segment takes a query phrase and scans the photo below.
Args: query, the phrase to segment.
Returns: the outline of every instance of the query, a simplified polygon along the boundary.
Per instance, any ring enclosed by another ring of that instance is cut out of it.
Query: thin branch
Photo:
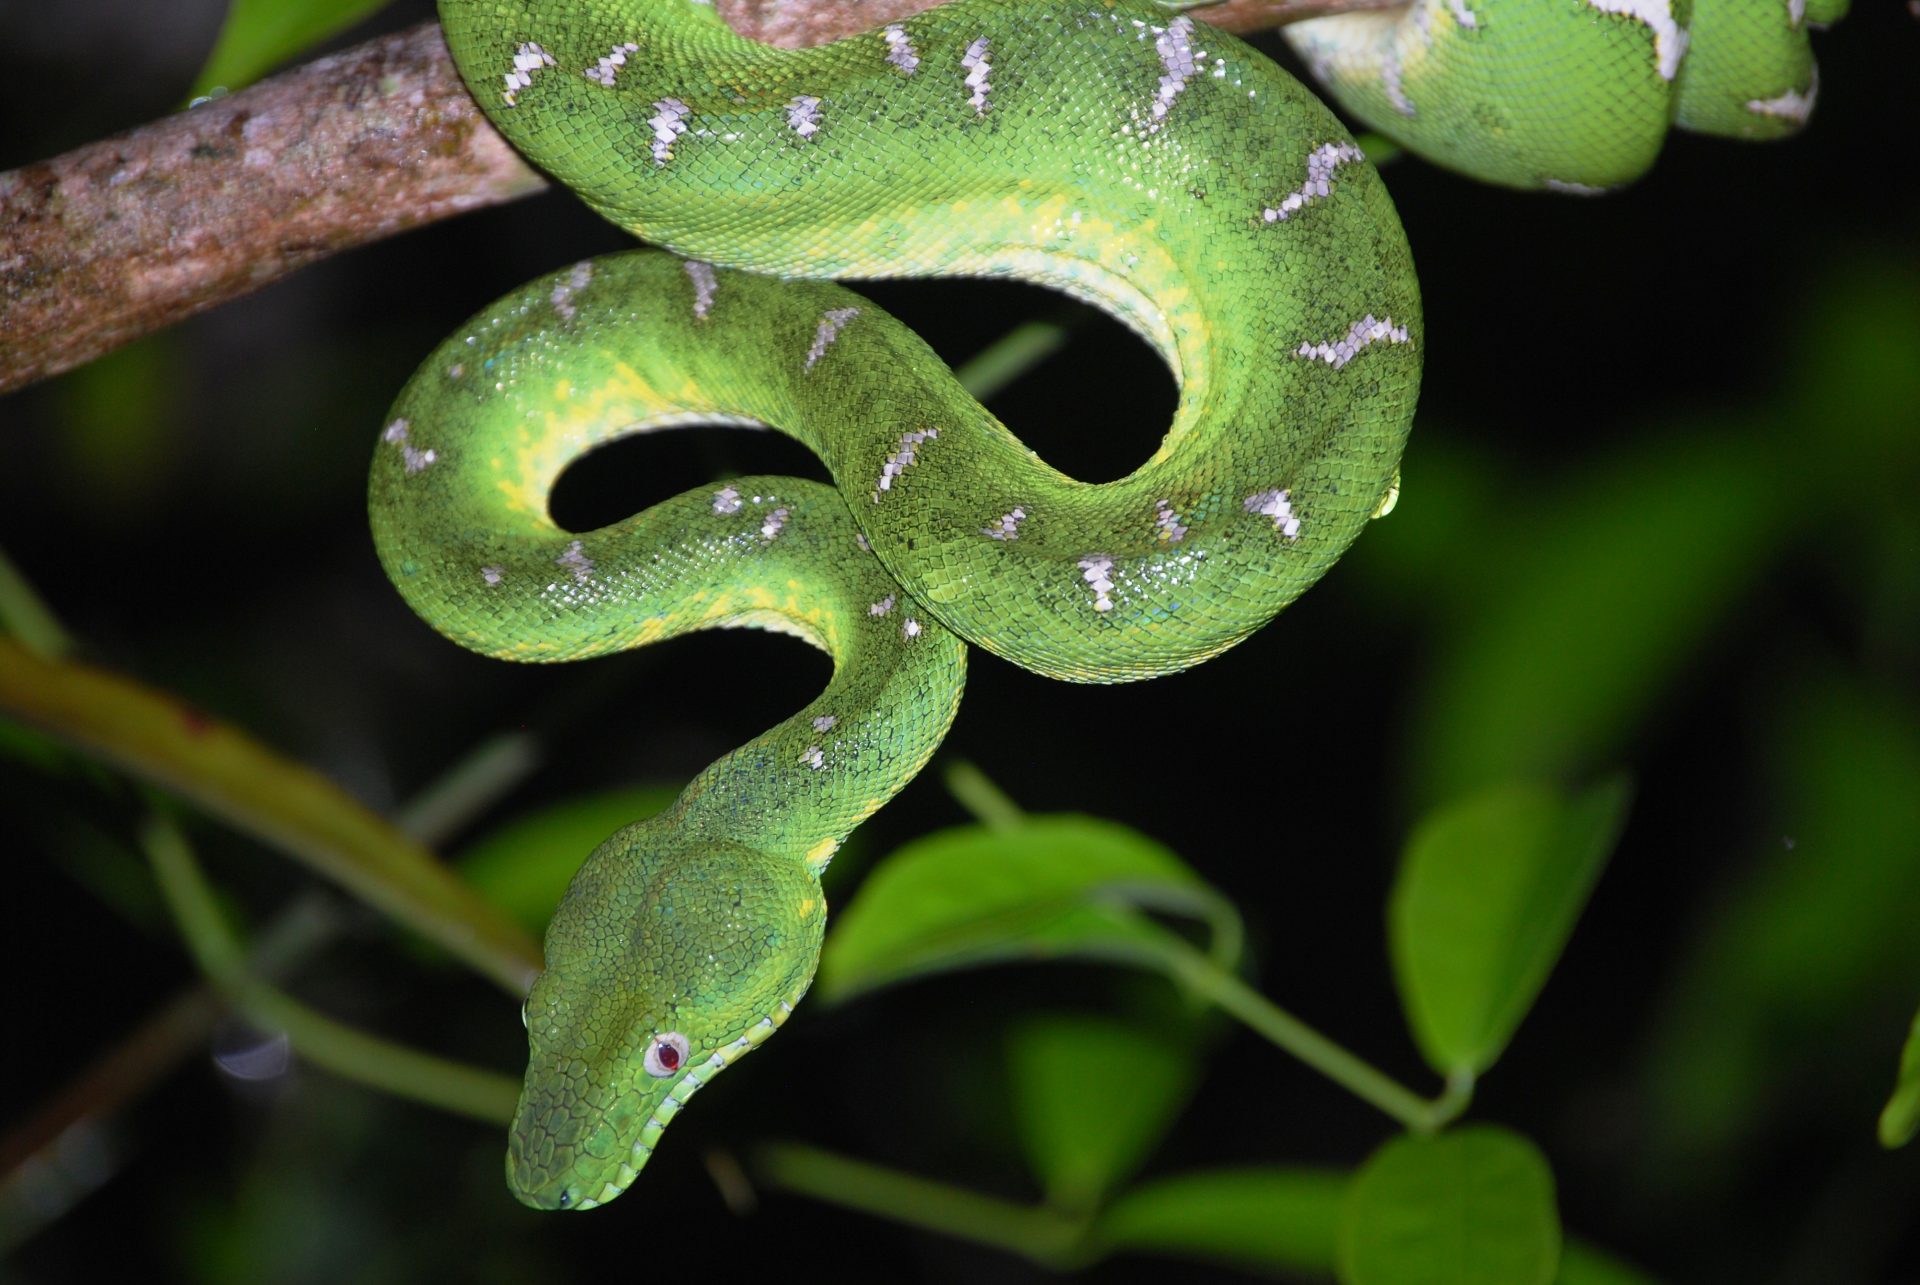
[[[430,23],[308,63],[249,89],[0,177],[0,393],[70,369],[144,335],[278,279],[321,258],[471,209],[507,202],[546,186],[483,119],[454,70],[437,26]],[[781,45],[821,43],[930,6],[934,0],[722,0],[721,13],[742,34]],[[1196,17],[1239,32],[1342,11],[1387,7],[1396,0],[1233,0],[1193,11]]]
[[[114,673],[71,662],[40,659],[10,639],[0,638],[0,711],[172,793],[292,856],[380,911],[410,926],[519,998],[540,970],[540,949],[522,929],[428,851],[314,771],[276,754],[244,732]]]

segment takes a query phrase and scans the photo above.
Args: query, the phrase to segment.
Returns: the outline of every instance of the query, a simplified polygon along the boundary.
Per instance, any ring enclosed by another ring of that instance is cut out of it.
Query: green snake
[[[507,138],[617,225],[671,251],[611,255],[552,274],[495,303],[434,352],[402,393],[377,445],[369,502],[380,560],[413,609],[455,642],[504,659],[556,662],[601,655],[704,628],[753,627],[795,634],[832,655],[833,679],[808,707],[704,769],[666,812],[616,833],[586,858],[548,928],[545,968],[523,1008],[532,1053],[506,1159],[509,1185],[529,1205],[583,1210],[624,1191],[691,1095],[782,1025],[811,982],[826,920],[819,877],[848,833],[915,777],[956,715],[968,642],[1053,678],[1112,683],[1182,670],[1241,641],[1314,582],[1394,499],[1423,353],[1419,292],[1404,235],[1378,175],[1331,113],[1286,74],[1233,38],[1141,0],[960,0],[822,49],[779,51],[733,36],[700,0],[441,0],[446,37],[468,86]],[[1174,420],[1154,456],[1125,479],[1091,486],[1052,470],[965,393],[924,343],[863,299],[816,277],[1016,276],[1106,308],[1152,344],[1181,386]],[[821,457],[835,483],[744,476],[686,493],[606,528],[571,533],[548,517],[549,489],[570,462],[617,436],[697,422],[776,426]]]
[[[1487,182],[1591,195],[1633,181],[1653,163],[1672,123],[1695,132],[1757,140],[1789,136],[1805,123],[1814,105],[1818,81],[1806,30],[1844,17],[1849,0],[1415,0],[1395,7],[1319,18],[1287,27],[1289,41],[1347,112],[1429,159]]]

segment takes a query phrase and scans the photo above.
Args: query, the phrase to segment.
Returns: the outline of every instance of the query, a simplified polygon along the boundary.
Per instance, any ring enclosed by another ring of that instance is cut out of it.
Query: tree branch
[[[0,176],[0,393],[84,363],[141,336],[271,282],[319,258],[468,210],[518,199],[546,185],[489,126],[457,77],[436,24],[427,24],[316,60],[234,95]],[[743,35],[786,46],[823,43],[932,6],[938,0],[721,0],[720,12]],[[1229,30],[1244,31],[1337,12],[1388,7],[1397,0],[1233,0],[1194,13]]]
[[[545,185],[486,123],[454,72],[437,25],[429,24],[305,64],[248,90],[0,176],[0,392],[54,374],[337,252],[458,213],[535,192]]]

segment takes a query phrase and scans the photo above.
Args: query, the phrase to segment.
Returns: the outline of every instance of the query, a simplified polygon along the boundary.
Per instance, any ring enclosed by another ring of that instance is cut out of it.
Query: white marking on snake
[[[1191,40],[1194,24],[1193,20],[1183,15],[1174,19],[1155,41],[1155,50],[1161,61],[1165,73],[1160,79],[1151,110],[1153,123],[1148,127],[1149,131],[1159,128],[1189,79],[1199,73],[1199,65],[1208,55],[1194,51]]]
[[[1261,514],[1272,519],[1275,530],[1283,534],[1288,541],[1297,540],[1302,522],[1291,506],[1289,489],[1271,489],[1256,493],[1242,502],[1246,512]]]
[[[1332,86],[1341,78],[1334,59],[1335,47],[1329,43],[1319,43],[1308,33],[1308,29],[1302,27],[1301,34],[1311,43],[1300,51],[1308,61],[1309,68],[1315,79],[1326,85]]]
[[[922,626],[914,617],[907,617],[904,621],[902,627],[902,639],[910,642],[922,633]]]
[[[738,511],[742,505],[741,493],[730,485],[714,493],[713,510],[716,515],[727,515]]]
[[[1593,196],[1603,195],[1609,190],[1605,187],[1586,184],[1575,181],[1546,178],[1542,180],[1544,186],[1550,190],[1572,195]]]
[[[651,153],[656,166],[664,166],[672,159],[675,139],[687,131],[686,122],[691,110],[685,102],[669,96],[653,103],[654,114],[647,122],[653,134]]]
[[[843,327],[860,313],[858,308],[849,307],[829,310],[822,317],[817,327],[815,337],[806,357],[804,369],[810,371],[833,343]]]
[[[1402,81],[1403,71],[1398,48],[1388,47],[1383,52],[1380,63],[1380,74],[1383,91],[1394,109],[1402,115],[1410,117],[1416,115],[1415,107],[1404,91]]]
[[[1818,93],[1817,68],[1805,92],[1790,90],[1774,98],[1750,100],[1744,104],[1746,110],[1761,115],[1803,124],[1808,120],[1814,108]]]
[[[812,725],[816,731],[825,732],[831,730],[837,723],[837,716],[829,715],[822,715],[812,720]]]
[[[1172,509],[1169,501],[1163,499],[1156,502],[1156,513],[1155,522],[1158,538],[1165,542],[1176,543],[1183,540],[1190,528],[1180,523],[1178,513]]]
[[[773,509],[764,521],[759,533],[763,540],[770,542],[779,535],[789,516],[790,510],[784,507]]]
[[[815,770],[821,770],[824,766],[824,752],[819,746],[813,745],[804,750],[800,757],[800,761]]]
[[[1655,44],[1656,68],[1662,79],[1671,81],[1676,75],[1688,44],[1688,32],[1677,23],[1672,14],[1670,0],[1584,0],[1588,5],[1600,11],[1625,17],[1647,26],[1653,33]]]
[[[689,260],[685,262],[685,270],[695,289],[694,312],[696,319],[705,319],[710,311],[717,288],[717,281],[713,265],[701,261]]]
[[[406,475],[414,475],[426,469],[437,461],[437,453],[432,449],[419,449],[409,442],[410,426],[408,419],[398,418],[391,423],[383,433],[384,441],[399,446]]]
[[[1789,0],[1788,9],[1791,25],[1796,28],[1803,24],[1805,16],[1805,0]]]
[[[939,437],[938,430],[930,428],[925,430],[913,430],[903,434],[899,440],[898,448],[884,463],[873,494],[874,501],[878,504],[882,492],[890,490],[895,479],[903,475],[905,470],[916,463],[917,449],[924,442]]]
[[[609,54],[601,57],[594,67],[586,69],[583,74],[588,79],[609,88],[614,84],[618,68],[625,65],[626,55],[638,51],[638,44],[627,42],[614,47]]]
[[[554,57],[538,44],[529,42],[519,45],[513,58],[512,70],[504,75],[503,103],[509,107],[517,105],[517,93],[530,85],[533,71],[556,65]]]
[[[789,126],[802,141],[809,140],[819,129],[821,100],[817,97],[806,95],[798,95],[787,104],[786,113]]]
[[[577,309],[572,300],[573,295],[587,286],[591,281],[594,269],[591,261],[582,261],[574,266],[567,279],[555,285],[550,295],[550,300],[554,308],[566,320],[573,320],[577,313]]]
[[[968,102],[979,116],[985,116],[991,87],[989,81],[992,68],[989,60],[990,42],[985,35],[972,41],[963,57],[961,65],[968,70],[964,82],[971,92]]]
[[[571,542],[565,552],[555,559],[556,564],[568,568],[577,583],[584,585],[591,579],[594,567],[592,560],[584,554],[582,541],[576,540]]]
[[[864,533],[856,531],[855,536],[855,540],[857,545],[862,552],[871,553],[871,547]]]
[[[888,47],[886,61],[911,76],[916,72],[920,62],[919,54],[901,24],[889,24],[880,32]]]
[[[1462,28],[1475,29],[1478,25],[1477,17],[1463,0],[1448,0],[1448,4],[1457,24]]]
[[[894,608],[896,601],[895,595],[890,594],[880,600],[870,605],[868,609],[870,617],[882,617],[890,613]]]
[[[993,524],[983,529],[983,534],[990,538],[1003,541],[1017,540],[1019,524],[1027,518],[1023,508],[1017,507],[996,520]]]
[[[484,583],[491,587],[499,585],[503,579],[503,568],[496,566],[485,566],[479,569]]]
[[[1333,173],[1340,165],[1364,160],[1364,152],[1350,142],[1321,144],[1308,155],[1305,180],[1301,186],[1284,197],[1277,205],[1263,210],[1262,217],[1267,222],[1285,221],[1314,200],[1330,195]]]
[[[1094,610],[1103,613],[1112,610],[1114,604],[1110,594],[1115,586],[1111,578],[1113,558],[1103,555],[1090,555],[1079,560],[1078,565],[1085,580],[1095,594]]]
[[[1369,313],[1350,327],[1346,335],[1338,340],[1316,343],[1302,343],[1295,355],[1322,361],[1336,369],[1342,368],[1370,344],[1383,340],[1396,344],[1410,343],[1407,327],[1394,325],[1391,317],[1379,321]]]

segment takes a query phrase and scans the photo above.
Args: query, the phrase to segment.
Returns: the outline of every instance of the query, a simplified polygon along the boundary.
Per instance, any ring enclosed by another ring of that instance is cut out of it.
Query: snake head
[[[803,863],[722,840],[703,839],[671,812],[624,829],[597,848],[578,872],[547,931],[545,972],[533,985],[524,1011],[532,1053],[510,1138],[506,1167],[509,1185],[522,1202],[538,1208],[585,1209],[613,1199],[636,1177],[663,1130],[694,1091],[777,1029],[810,983],[818,960],[826,910],[820,885]]]

